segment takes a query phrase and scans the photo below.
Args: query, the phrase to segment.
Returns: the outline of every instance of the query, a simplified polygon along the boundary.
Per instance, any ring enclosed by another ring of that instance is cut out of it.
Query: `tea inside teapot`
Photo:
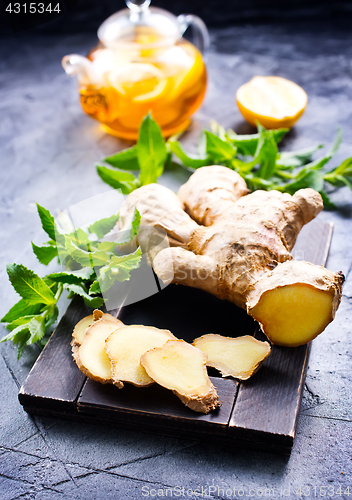
[[[150,8],[145,4],[118,12],[105,21],[98,30],[100,44],[89,53],[88,58],[76,55],[66,56],[63,60],[64,69],[71,75],[77,74],[81,104],[85,112],[102,123],[107,132],[126,139],[137,139],[140,122],[149,111],[162,129],[163,135],[168,136],[187,127],[190,115],[199,107],[203,99],[206,87],[206,71],[201,52],[191,43],[182,37],[182,32],[192,22],[200,23],[198,32],[205,43],[207,34],[204,23],[194,16],[181,16],[177,18],[162,9]]]

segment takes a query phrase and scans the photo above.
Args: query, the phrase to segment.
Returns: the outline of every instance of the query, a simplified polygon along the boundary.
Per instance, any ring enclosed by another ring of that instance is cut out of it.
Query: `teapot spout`
[[[66,74],[72,77],[77,75],[80,84],[85,85],[92,84],[96,83],[96,78],[95,76],[92,62],[87,58],[77,54],[72,54],[63,57],[62,62],[63,69],[65,70]]]

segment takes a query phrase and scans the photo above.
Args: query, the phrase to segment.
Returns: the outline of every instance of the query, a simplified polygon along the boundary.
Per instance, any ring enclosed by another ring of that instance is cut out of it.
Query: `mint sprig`
[[[118,255],[119,241],[99,241],[108,235],[118,220],[118,215],[114,215],[91,224],[88,228],[78,228],[70,233],[62,233],[56,225],[54,218],[47,209],[37,205],[39,215],[43,229],[51,239],[48,243],[40,247],[32,243],[33,250],[39,261],[46,266],[53,258],[58,257],[66,266],[65,270],[48,274],[42,278],[32,271],[21,264],[8,264],[7,269],[8,277],[13,287],[21,298],[2,318],[1,322],[7,323],[6,328],[11,332],[3,337],[0,342],[11,340],[18,348],[18,359],[22,354],[25,345],[36,344],[43,347],[48,339],[48,332],[57,319],[59,313],[57,304],[63,290],[68,290],[70,298],[76,295],[81,296],[86,304],[92,308],[100,308],[105,300],[100,296],[101,291],[96,274],[104,276],[104,290],[108,281],[111,287],[115,281],[125,281],[130,279],[130,272],[138,267],[141,259],[140,249],[124,256]],[[140,222],[140,213],[135,209],[129,230],[122,233],[123,243],[133,241],[139,230]],[[98,283],[94,290],[93,283]]]
[[[149,113],[143,120],[140,127],[138,139],[136,145],[106,158],[103,161],[118,170],[114,170],[101,164],[96,165],[97,171],[102,180],[115,189],[120,189],[123,194],[128,194],[140,186],[157,182],[157,179],[162,175],[168,155],[168,151],[166,143],[162,135],[159,125],[154,121]],[[139,170],[139,175],[138,179],[132,172],[125,172],[128,171]]]

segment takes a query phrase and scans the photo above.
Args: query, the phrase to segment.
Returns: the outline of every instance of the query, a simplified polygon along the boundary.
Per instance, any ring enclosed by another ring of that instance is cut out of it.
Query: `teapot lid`
[[[98,37],[103,44],[109,48],[118,48],[143,44],[144,48],[150,48],[173,44],[177,40],[182,36],[182,33],[176,16],[163,9],[153,7],[149,7],[150,0],[125,0],[128,8],[117,12],[104,21],[98,30]]]

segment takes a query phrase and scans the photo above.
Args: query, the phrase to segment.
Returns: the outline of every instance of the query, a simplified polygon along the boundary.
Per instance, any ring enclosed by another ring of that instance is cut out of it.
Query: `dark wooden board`
[[[272,352],[262,368],[250,380],[240,383],[231,379],[222,379],[214,369],[208,371],[223,403],[220,409],[207,415],[198,414],[185,407],[174,394],[156,385],[142,389],[127,385],[120,390],[111,385],[102,385],[88,379],[79,371],[72,358],[70,343],[73,326],[90,312],[79,298],[73,300],[45,348],[36,362],[19,393],[19,399],[25,410],[31,413],[69,418],[82,421],[106,423],[147,432],[188,437],[196,439],[213,439],[231,446],[242,446],[259,448],[282,453],[290,453],[293,443],[308,361],[310,345],[294,348],[273,347]],[[252,318],[234,305],[216,298],[199,290],[174,285],[170,285],[151,297],[137,303],[122,307],[114,313],[126,324],[144,324],[169,329],[178,337],[188,341],[206,333],[218,333],[228,336],[254,334],[259,338],[263,335]],[[321,221],[313,221],[302,230],[294,249],[294,254],[297,258],[311,261],[316,264],[325,264],[332,234],[332,225]]]

